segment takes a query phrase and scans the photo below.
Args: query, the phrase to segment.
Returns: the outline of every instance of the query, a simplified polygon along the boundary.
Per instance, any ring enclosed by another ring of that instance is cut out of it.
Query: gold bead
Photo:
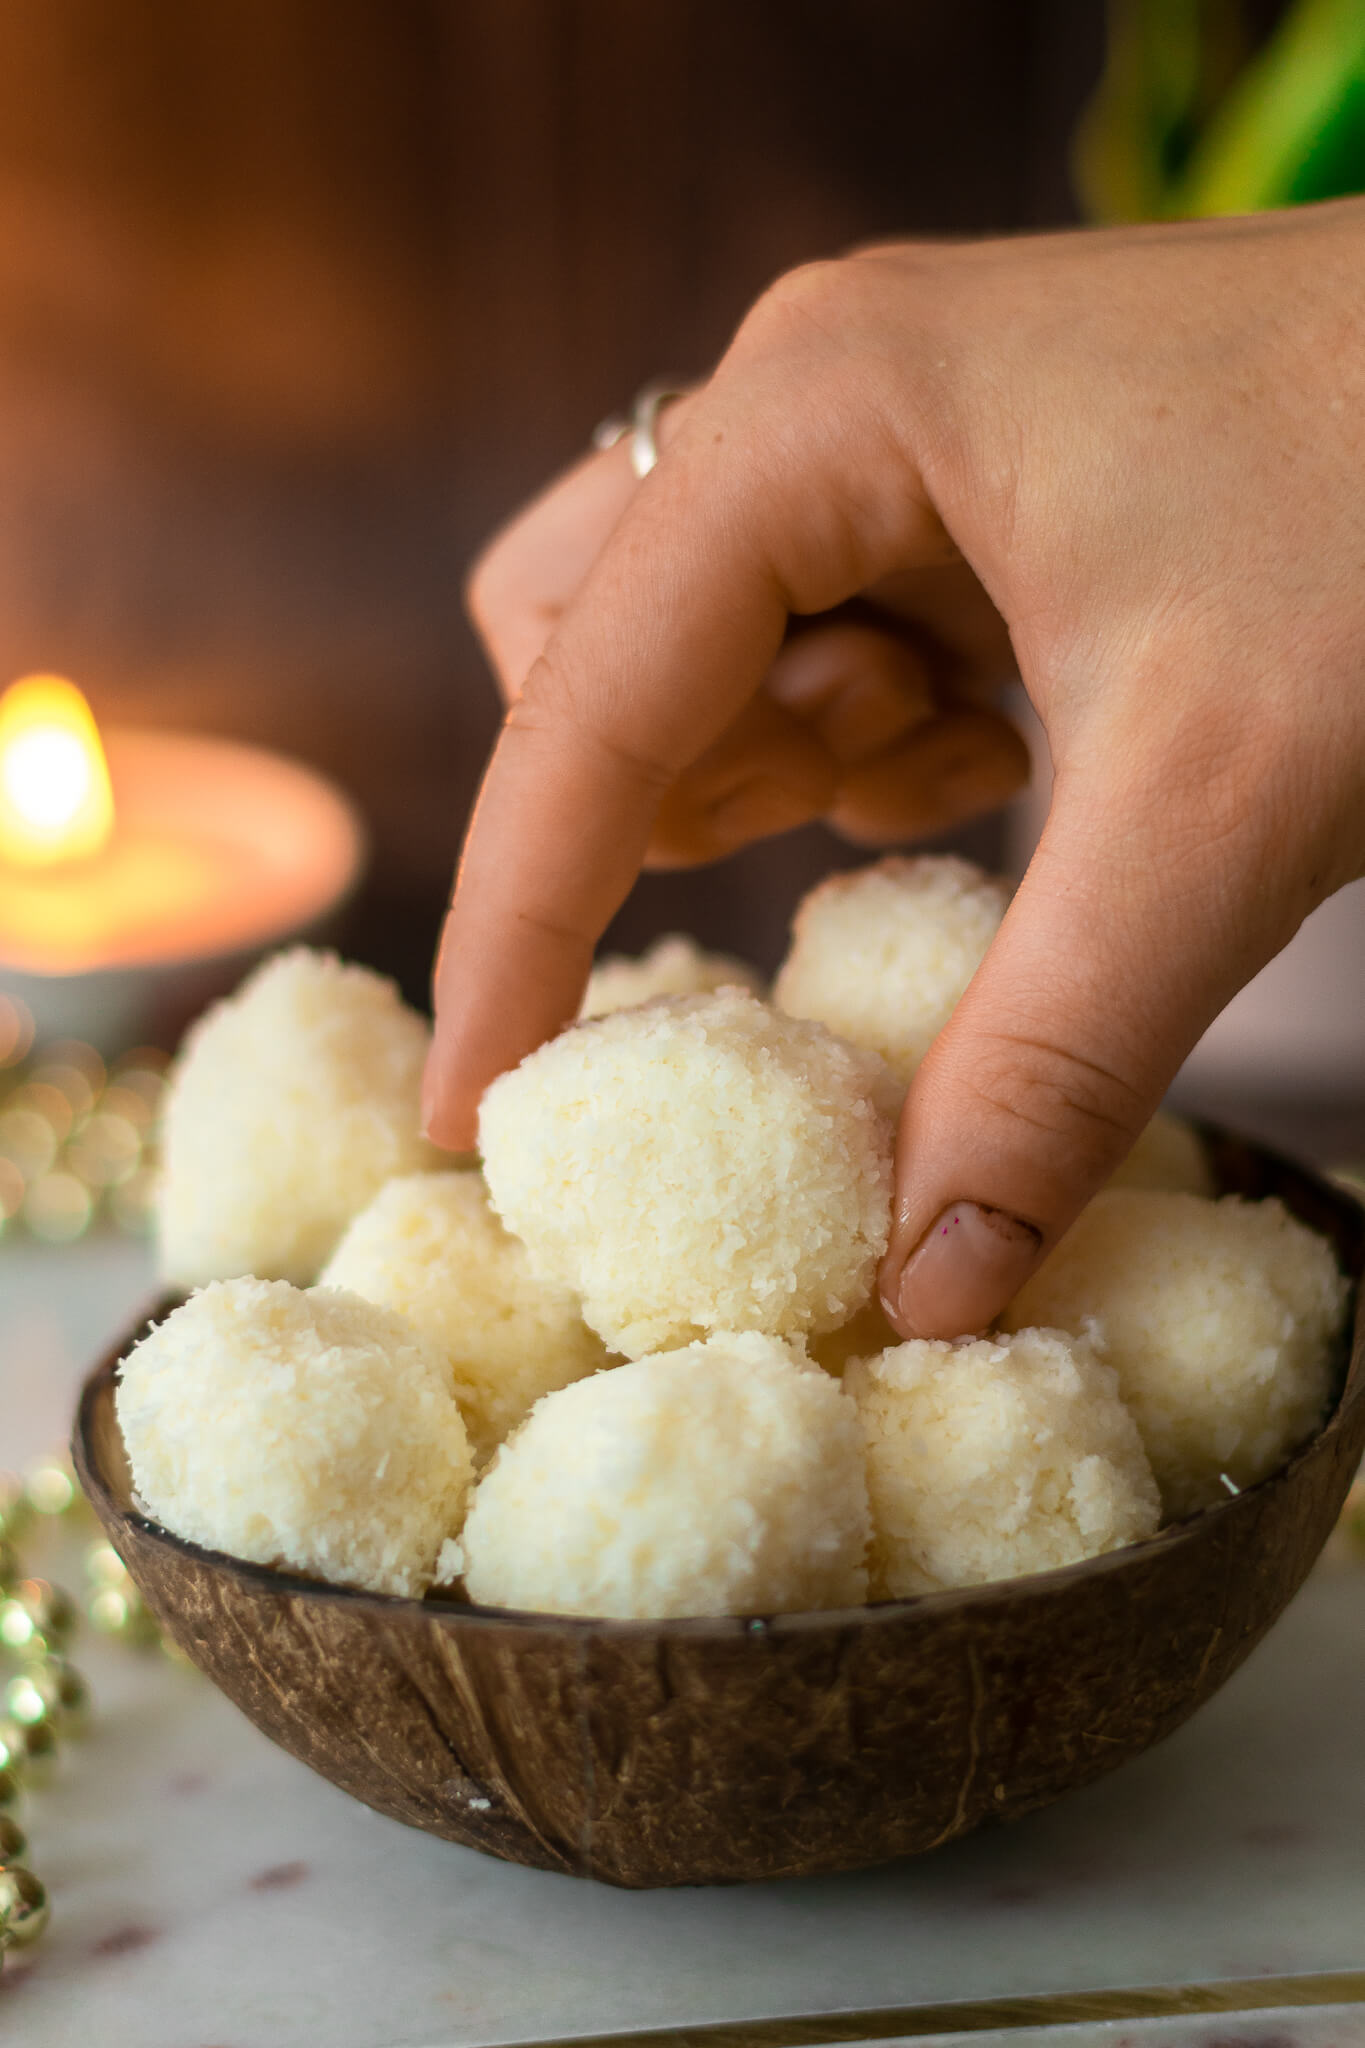
[[[9,1864],[21,1859],[27,1846],[26,1835],[9,1814],[0,1813],[0,1864]]]
[[[77,1610],[68,1595],[59,1588],[39,1579],[27,1579],[20,1582],[10,1599],[0,1604],[0,1640],[13,1649],[25,1649],[30,1641],[17,1617],[9,1620],[7,1611],[14,1603],[28,1616],[34,1630],[43,1637],[48,1648],[54,1648],[71,1633],[77,1619]],[[12,1635],[7,1631],[7,1619],[16,1634]]]
[[[32,1610],[43,1632],[50,1638],[60,1639],[69,1635],[75,1627],[78,1617],[76,1608],[70,1597],[60,1588],[41,1580],[22,1581],[19,1590],[19,1598],[34,1602]]]
[[[46,1517],[59,1517],[70,1511],[81,1497],[75,1475],[68,1458],[63,1454],[44,1459],[29,1470],[25,1477],[24,1494],[34,1513]]]
[[[48,1598],[49,1589],[33,1581],[24,1581],[10,1594],[0,1598],[0,1647],[29,1664],[41,1662],[63,1650],[71,1627],[72,1605],[65,1594],[57,1594],[55,1601]]]
[[[12,1678],[5,1688],[4,1703],[8,1716],[28,1731],[47,1723],[58,1733],[68,1733],[86,1717],[89,1705],[89,1690],[81,1675],[62,1659],[52,1658]]]
[[[27,1725],[24,1732],[30,1778],[37,1772],[42,1773],[54,1761],[57,1751],[56,1734],[49,1720]]]
[[[153,1618],[142,1602],[130,1581],[125,1587],[103,1586],[87,1602],[86,1613],[92,1627],[102,1634],[119,1639],[131,1648],[150,1648],[159,1641],[159,1631]]]
[[[100,1633],[111,1636],[117,1636],[123,1633],[129,1621],[132,1605],[128,1596],[114,1586],[105,1586],[96,1591],[87,1602],[86,1613],[91,1625]]]
[[[49,1720],[14,1720],[13,1714],[0,1714],[0,1776],[7,1774],[27,1790],[36,1784],[47,1784],[57,1756],[57,1738]]]
[[[55,1755],[57,1746],[55,1733],[47,1717],[35,1722],[23,1722],[7,1713],[0,1716],[0,1770],[10,1770],[25,1782],[32,1779],[36,1771],[40,1775]]]
[[[23,1946],[37,1939],[47,1926],[50,1911],[46,1893],[40,1881],[24,1866],[15,1864],[0,1869],[0,1940],[8,1945]]]
[[[23,1221],[35,1236],[52,1243],[71,1243],[83,1234],[91,1221],[94,1205],[90,1191],[74,1173],[60,1168],[44,1171],[30,1178],[22,1207]]]
[[[64,1659],[50,1658],[30,1676],[48,1704],[48,1717],[61,1735],[79,1732],[87,1720],[90,1703],[89,1689],[82,1675]]]
[[[21,1795],[21,1789],[19,1772],[7,1764],[0,1766],[0,1815],[19,1802]]]
[[[46,1642],[29,1611],[17,1597],[12,1596],[0,1601],[0,1643],[8,1650],[17,1654],[44,1653]]]
[[[27,1729],[56,1717],[56,1687],[48,1681],[45,1669],[41,1668],[32,1673],[23,1673],[11,1679],[5,1687],[4,1704],[8,1716]]]
[[[125,1588],[129,1581],[127,1567],[112,1545],[105,1541],[99,1541],[89,1546],[85,1558],[85,1568],[87,1576],[97,1587],[111,1586],[120,1589]]]

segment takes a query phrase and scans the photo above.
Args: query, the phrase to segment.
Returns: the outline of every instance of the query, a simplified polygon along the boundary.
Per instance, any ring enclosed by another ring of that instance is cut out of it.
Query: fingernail
[[[1042,1240],[1039,1230],[999,1209],[961,1201],[944,1210],[909,1257],[893,1290],[884,1292],[884,1306],[897,1327],[911,1337],[950,1338],[981,1331],[1001,1311],[1026,1280],[1036,1264]]]

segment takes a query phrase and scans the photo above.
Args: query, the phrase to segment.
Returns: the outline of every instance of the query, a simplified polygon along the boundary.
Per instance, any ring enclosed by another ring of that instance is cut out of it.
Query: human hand
[[[821,812],[868,840],[932,828],[1013,786],[1019,757],[978,693],[1008,662],[1001,631],[1048,734],[1056,779],[1039,850],[983,966],[917,1075],[901,1121],[895,1225],[881,1280],[889,1311],[906,1334],[950,1335],[985,1325],[1118,1163],[1205,1025],[1327,894],[1365,871],[1365,356],[1360,344],[1365,206],[1348,202],[1287,215],[992,244],[880,249],[792,274],[759,301],[708,384],[669,411],[659,467],[637,486],[621,449],[588,460],[494,545],[472,581],[473,610],[513,701],[472,824],[439,960],[427,1110],[438,1142],[467,1146],[483,1086],[574,1014],[596,939],[647,858],[696,859]],[[943,748],[958,761],[959,791],[943,800]],[[823,622],[788,640],[791,620]]]
[[[990,708],[992,696],[1017,670],[1003,622],[964,562],[947,560],[894,577],[835,611],[789,619],[786,638],[754,694],[713,745],[674,778],[655,809],[644,865],[662,869],[712,860],[769,833],[822,817],[845,836],[868,846],[927,836],[995,808],[1024,784],[1028,756],[1015,730]],[[515,704],[552,628],[569,609],[639,487],[623,443],[609,454],[587,458],[558,480],[493,541],[471,579],[471,607],[505,701]],[[674,439],[692,403],[686,400],[661,417],[656,433],[666,445]]]

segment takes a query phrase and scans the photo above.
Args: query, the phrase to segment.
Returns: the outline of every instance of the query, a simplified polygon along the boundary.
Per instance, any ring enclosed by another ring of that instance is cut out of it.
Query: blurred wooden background
[[[278,744],[325,766],[357,794],[372,822],[377,856],[354,942],[420,994],[460,829],[497,716],[493,692],[460,611],[461,573],[483,536],[652,372],[704,370],[753,296],[783,267],[872,235],[1004,231],[1070,219],[1066,142],[1099,67],[1104,11],[1095,0],[560,0],[18,0],[0,11],[0,677],[51,666],[82,681],[102,718],[218,730]],[[620,923],[624,943],[677,922],[771,959],[794,894],[838,855],[811,832],[702,876],[649,882]]]

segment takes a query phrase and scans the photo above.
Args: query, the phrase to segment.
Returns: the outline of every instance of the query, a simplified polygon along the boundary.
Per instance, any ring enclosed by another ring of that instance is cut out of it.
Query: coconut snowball
[[[639,958],[607,954],[593,966],[579,1014],[584,1020],[641,1004],[655,997],[706,993],[731,985],[759,993],[760,979],[755,969],[732,956],[704,951],[689,937],[671,933],[659,939]]]
[[[866,1302],[888,1237],[893,1129],[888,1109],[895,1085],[880,1062],[814,1024],[787,1019],[742,991],[660,1000],[578,1025],[532,1054],[488,1088],[480,1112],[480,1146],[492,1202],[507,1227],[525,1241],[539,1274],[580,1294],[585,1318],[610,1346],[634,1358],[725,1330],[756,1330],[781,1337],[834,1328]]]
[[[857,1413],[835,1382],[777,1340],[748,1332],[641,1359],[546,1396],[495,1458],[476,1490],[459,1548],[468,1595],[483,1604],[569,1614],[638,1618],[784,1612],[858,1604],[866,1598],[867,1497]]]
[[[179,1289],[248,1273],[311,1283],[351,1218],[389,1178],[444,1161],[420,1136],[420,1087],[429,1034],[422,1018],[402,1005],[394,984],[366,970],[302,948],[271,957],[234,995],[210,1009],[189,1033],[168,1087],[163,1124],[163,1171],[157,1204],[162,1278]]]
[[[1098,1195],[1012,1303],[1003,1322],[1010,1329],[1042,1323],[1077,1333],[1094,1323],[1141,1432],[1169,1514],[1179,1517],[1226,1496],[1222,1473],[1241,1489],[1269,1475],[1320,1421],[1331,1388],[1333,1340],[1340,1328],[1348,1290],[1328,1242],[1291,1216],[1279,1201],[1205,1200],[1190,1194],[1117,1189]]]
[[[1167,1112],[1158,1112],[1149,1122],[1110,1179],[1107,1186],[1187,1193],[1212,1198],[1216,1191],[1212,1170],[1200,1137],[1189,1124]]]
[[[353,1222],[320,1278],[320,1286],[343,1288],[404,1315],[421,1337],[450,1363],[456,1396],[477,1458],[481,1463],[542,1395],[589,1374],[609,1362],[602,1343],[583,1323],[576,1297],[567,1290],[535,1279],[524,1245],[504,1230],[489,1206],[482,1176],[473,1170],[403,1177],[389,1182]]]
[[[1012,1337],[904,1343],[848,1366],[842,1387],[855,1401],[864,1431],[873,1526],[872,1577],[874,1596],[901,1597],[1054,1569],[1150,1536],[1159,1525],[1159,1494],[1135,1424],[1119,1398],[1117,1376],[1098,1360],[1088,1341],[1045,1329],[1027,1329]]]
[[[954,855],[891,856],[861,870],[829,877],[803,899],[795,914],[791,947],[774,983],[773,1001],[790,1015],[820,1020],[845,1037],[880,1053],[906,1085],[967,987],[1000,924],[1011,895],[1009,883]]]
[[[444,1361],[397,1315],[342,1291],[301,1292],[287,1283],[246,1278],[210,1285],[174,1312],[135,1347],[123,1364],[115,1403],[138,1494],[154,1517],[177,1536],[255,1563],[287,1567],[337,1583],[390,1594],[419,1595],[431,1580],[443,1539],[460,1524],[473,1472],[469,1444]]]

